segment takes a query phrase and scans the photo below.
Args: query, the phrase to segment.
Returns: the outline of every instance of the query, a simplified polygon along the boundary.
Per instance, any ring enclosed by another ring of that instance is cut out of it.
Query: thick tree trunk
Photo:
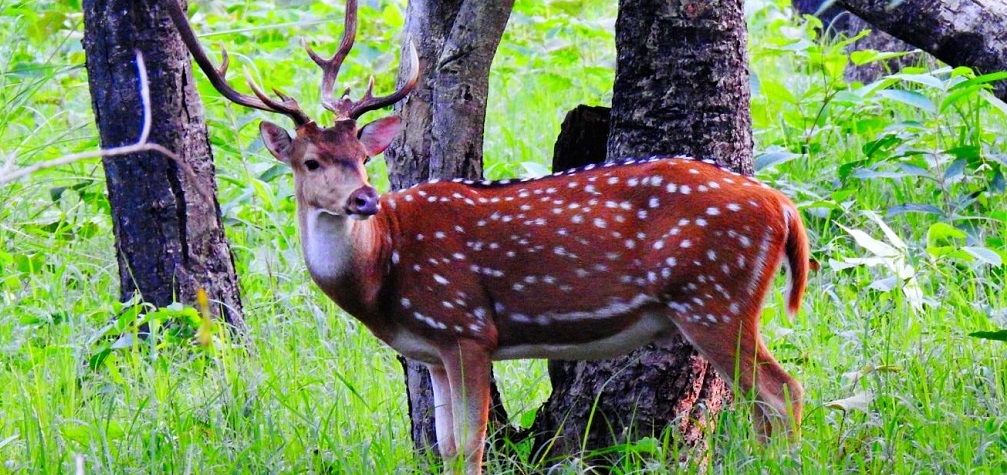
[[[415,43],[420,63],[420,82],[406,99],[395,104],[395,111],[405,122],[406,128],[384,153],[392,189],[402,189],[430,179],[430,164],[434,138],[433,133],[434,97],[438,82],[437,63],[461,5],[462,0],[445,0],[440,1],[422,0],[409,2],[404,35]],[[399,82],[403,80],[404,70],[400,69]],[[471,178],[479,176],[473,170]]]
[[[617,70],[607,151],[608,159],[684,154],[713,159],[723,165],[744,173],[752,173],[752,163],[748,73],[742,0],[722,0],[687,2],[664,0],[622,0],[616,26]],[[550,362],[550,374],[554,391],[536,419],[536,450],[551,448],[551,455],[601,448],[639,436],[661,435],[665,427],[674,426],[682,435],[680,440],[691,445],[701,443],[730,394],[728,386],[686,342],[680,339],[668,346],[649,346],[618,359],[595,362]]]
[[[155,152],[142,152],[123,157],[108,158],[103,161],[111,206],[121,283],[121,298],[126,301],[138,293],[145,301],[161,307],[179,301],[193,304],[198,287],[206,290],[217,314],[236,327],[243,327],[242,307],[231,254],[222,228],[219,205],[215,200],[214,170],[201,103],[196,92],[187,53],[166,14],[160,12],[155,1],[148,0],[84,0],[83,5],[85,25],[84,46],[93,108],[103,148],[135,143],[142,128],[143,117],[134,51],[142,51],[148,71],[152,113],[151,141],[174,151],[193,170],[191,174],[182,172],[174,161]]]
[[[608,145],[608,160],[659,154],[680,154],[713,159],[739,172],[752,174],[752,140],[749,107],[749,79],[746,54],[746,31],[741,0],[684,1],[658,0],[622,0],[616,26],[617,70],[614,88],[611,133]]]
[[[1007,70],[1007,2],[999,0],[837,0],[837,4],[845,8],[879,29],[929,53],[938,59],[953,66],[968,66],[983,74]],[[994,84],[994,95],[1007,102],[1007,81],[1000,81]]]
[[[482,176],[483,136],[490,66],[510,14],[514,0],[487,2],[476,0],[414,0],[409,2],[405,35],[416,42],[421,72],[420,83],[408,99],[396,105],[396,111],[406,122],[405,132],[385,151],[391,185],[398,190],[429,179],[463,178],[476,179]],[[405,373],[414,446],[422,452],[435,447],[432,390],[429,373],[424,365],[401,358]],[[494,383],[492,389],[491,434],[505,426],[508,418]],[[405,73],[401,70],[400,81]]]

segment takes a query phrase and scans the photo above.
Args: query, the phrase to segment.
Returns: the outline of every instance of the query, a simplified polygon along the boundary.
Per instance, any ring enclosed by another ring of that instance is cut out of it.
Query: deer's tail
[[[810,269],[817,268],[817,262],[810,260],[810,254],[808,238],[799,212],[795,205],[788,198],[783,204],[783,213],[787,223],[787,238],[785,246],[785,264],[788,269],[788,282],[786,295],[787,301],[787,315],[791,318],[798,312],[805,289]]]

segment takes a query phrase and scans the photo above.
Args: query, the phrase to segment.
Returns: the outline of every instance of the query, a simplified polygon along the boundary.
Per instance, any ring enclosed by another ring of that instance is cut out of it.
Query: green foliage
[[[1007,471],[1007,381],[1001,344],[1007,323],[1005,280],[1007,107],[989,94],[989,83],[1006,76],[928,65],[887,72],[869,84],[849,83],[842,72],[851,64],[879,64],[892,54],[847,50],[850,41],[823,40],[818,20],[795,17],[783,0],[750,0],[746,5],[751,34],[752,108],[759,177],[790,195],[802,208],[821,269],[812,276],[803,310],[793,323],[784,322],[782,298],[767,301],[764,334],[775,355],[804,383],[807,394],[803,440],[795,447],[776,439],[766,449],[752,439],[745,396],[717,422],[706,459],[716,473],[1002,473]],[[117,303],[118,275],[101,169],[93,162],[49,170],[0,190],[0,328],[0,474],[73,472],[79,456],[88,473],[411,473],[425,470],[412,456],[400,370],[393,354],[310,285],[298,250],[289,173],[263,151],[254,124],[266,115],[227,104],[200,78],[217,164],[221,206],[241,282],[250,335],[239,345],[212,327],[208,345],[197,344],[202,325],[197,310],[175,305],[141,314],[137,305]],[[494,65],[486,140],[488,177],[543,174],[563,115],[578,103],[607,104],[612,81],[614,2],[558,1],[518,3]],[[0,155],[24,164],[97,147],[83,67],[79,0],[0,1]],[[319,75],[298,45],[301,37],[330,52],[340,37],[341,6],[306,0],[232,2],[197,2],[193,17],[205,42],[227,44],[235,79],[244,68],[263,85],[285,90],[300,98],[313,116],[326,117],[316,102]],[[371,0],[362,4],[360,39],[339,80],[358,91],[372,72],[379,91],[391,91],[404,12],[403,2]],[[614,473],[673,473],[696,470],[703,457],[677,462],[685,454],[669,429],[604,451],[618,460]],[[513,422],[527,428],[549,390],[544,362],[505,362],[496,368]],[[534,473],[541,463],[525,443],[487,458],[490,473]],[[562,461],[555,473],[582,473],[590,464],[590,456]],[[384,186],[384,162],[375,159],[370,172]]]

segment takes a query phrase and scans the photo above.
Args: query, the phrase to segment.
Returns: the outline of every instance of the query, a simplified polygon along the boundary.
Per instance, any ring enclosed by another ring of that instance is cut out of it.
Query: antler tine
[[[218,92],[232,102],[249,107],[270,112],[277,112],[288,116],[299,126],[309,123],[310,119],[299,107],[296,102],[288,97],[281,97],[282,102],[278,102],[268,98],[255,86],[253,81],[249,80],[249,84],[256,96],[247,95],[238,92],[228,83],[225,76],[229,63],[229,58],[226,51],[222,49],[222,63],[219,69],[215,67],[201,46],[178,0],[170,0],[165,2],[168,6],[167,11],[180,35],[196,62]]]
[[[308,45],[306,40],[302,40],[303,47],[311,58],[323,71],[323,75],[321,87],[321,102],[325,108],[340,115],[345,115],[346,104],[343,100],[334,96],[333,92],[337,75],[342,64],[352,48],[355,40],[356,32],[357,4],[356,0],[348,0],[345,11],[343,35],[338,48],[334,55],[328,59],[321,57]]]
[[[226,73],[229,67],[230,62],[229,61],[229,55],[226,50],[222,45],[221,48],[221,52],[222,58],[221,65],[217,68],[217,72],[222,78],[226,78]]]
[[[381,97],[373,97],[372,93],[373,87],[373,76],[371,79],[364,97],[359,101],[352,104],[347,116],[352,119],[356,119],[368,111],[375,110],[395,103],[407,96],[417,85],[419,76],[419,63],[416,50],[411,39],[408,39],[406,48],[409,58],[410,69],[406,83],[390,95]]]
[[[304,122],[297,123],[298,127],[311,121],[303,113],[294,99],[281,93],[274,88],[274,93],[281,98],[281,102],[277,102],[268,96],[246,71],[246,82],[255,95],[259,100],[273,111],[280,112],[287,114],[299,114],[304,118]]]

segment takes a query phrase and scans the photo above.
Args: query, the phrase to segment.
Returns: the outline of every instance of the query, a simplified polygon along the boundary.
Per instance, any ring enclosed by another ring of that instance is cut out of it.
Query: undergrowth
[[[765,303],[764,335],[773,353],[806,387],[806,413],[799,444],[776,440],[765,448],[753,440],[745,401],[721,415],[706,453],[681,464],[669,431],[616,447],[618,473],[676,473],[706,462],[711,473],[795,473],[1002,473],[1007,471],[1007,379],[1002,329],[1007,327],[1004,267],[1007,214],[1004,193],[1007,158],[1007,107],[989,94],[988,83],[1004,75],[981,76],[963,68],[925,66],[888,72],[867,85],[844,80],[843,68],[886,58],[875,51],[849,52],[843,40],[822,38],[817,20],[796,17],[782,0],[753,0],[748,3],[757,175],[795,199],[804,215],[821,269],[812,276],[803,310],[791,324],[784,320],[779,296]],[[62,473],[83,465],[85,473],[412,473],[425,469],[412,455],[400,367],[391,352],[310,285],[297,245],[290,175],[263,152],[254,126],[262,114],[228,105],[201,79],[217,167],[221,206],[242,287],[249,333],[242,345],[211,327],[207,346],[195,344],[202,320],[193,308],[172,307],[145,314],[156,338],[135,339],[130,305],[117,302],[118,274],[101,168],[94,162],[78,163],[0,187],[0,436],[0,473]],[[606,2],[519,2],[494,65],[486,139],[488,177],[542,174],[564,113],[579,103],[607,104],[612,83],[614,6]],[[34,2],[0,1],[0,153],[20,165],[97,147],[83,64],[80,4],[72,0]],[[320,2],[288,2],[297,8],[273,8],[267,2],[200,2],[197,26],[207,42],[223,41],[237,63],[263,83],[317,98],[317,72],[298,46],[301,35],[323,49],[338,43],[340,8]],[[359,90],[370,73],[376,74],[379,90],[391,90],[404,11],[400,2],[371,1],[362,6],[360,38],[340,81]],[[507,362],[496,367],[512,423],[527,428],[549,391],[544,362]],[[488,454],[489,473],[536,473],[540,461],[519,447],[518,452]],[[590,454],[561,462],[555,473],[581,473],[591,462]],[[371,172],[380,186],[387,187],[382,160],[375,160]],[[309,100],[301,100],[313,115],[321,110]]]

